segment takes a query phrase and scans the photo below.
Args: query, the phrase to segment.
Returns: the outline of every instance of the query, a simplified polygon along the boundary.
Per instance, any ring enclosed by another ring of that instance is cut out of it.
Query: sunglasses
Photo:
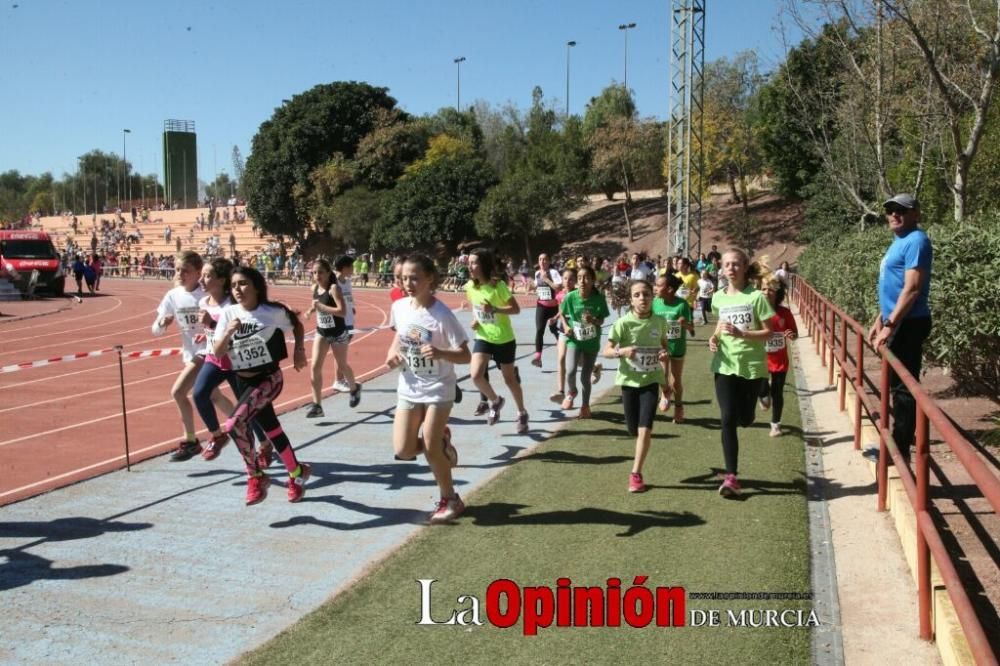
[[[885,212],[889,215],[903,215],[910,209],[896,205],[891,206],[885,206]]]

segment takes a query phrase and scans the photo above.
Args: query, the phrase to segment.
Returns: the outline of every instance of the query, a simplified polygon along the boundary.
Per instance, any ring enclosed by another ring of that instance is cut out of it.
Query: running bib
[[[661,367],[659,361],[659,354],[662,348],[656,347],[637,347],[635,353],[634,357],[625,359],[638,371],[644,373],[652,372]]]
[[[343,293],[344,298],[346,303],[349,307],[353,309],[354,305],[353,294],[349,292],[345,292],[347,293]]]
[[[482,305],[474,305],[473,308],[476,320],[485,324],[492,324],[496,323],[496,313],[494,309],[489,312],[485,312]]]
[[[578,323],[574,322],[573,325],[574,338],[578,341],[585,341],[597,337],[597,326],[590,324]]]
[[[552,300],[552,289],[546,284],[537,287],[536,292],[538,300],[547,301]]]
[[[196,306],[177,308],[175,319],[180,329],[187,331],[195,330],[199,325],[201,321],[200,308]]]
[[[765,348],[768,353],[775,352],[785,349],[786,345],[784,333],[772,333],[765,342]]]
[[[750,328],[754,318],[752,304],[739,304],[720,308],[720,319],[729,322],[742,331],[752,330]]]
[[[272,362],[272,357],[269,351],[265,340],[257,334],[238,340],[233,340],[229,354],[234,370],[246,370],[266,365]]]
[[[336,327],[336,323],[333,315],[328,313],[317,310],[317,328],[332,329]]]
[[[425,358],[421,355],[419,347],[409,347],[405,352],[403,357],[410,372],[419,377],[427,378],[438,376],[438,366],[436,366],[433,359]]]
[[[666,338],[669,340],[677,340],[682,338],[682,326],[680,322],[676,321],[667,321],[666,330]]]
[[[678,298],[685,299],[689,296],[690,292],[687,287],[682,287],[677,290],[676,294]]]

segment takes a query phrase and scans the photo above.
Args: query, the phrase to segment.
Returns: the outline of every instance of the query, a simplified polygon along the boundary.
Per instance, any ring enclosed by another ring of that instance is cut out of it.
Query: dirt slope
[[[590,202],[572,214],[560,230],[562,246],[567,253],[582,253],[613,257],[621,253],[644,252],[653,256],[667,253],[668,202],[661,192],[654,190],[634,193],[630,216],[634,231],[634,240],[630,242],[627,237],[621,193],[611,202],[600,196],[592,197]],[[770,193],[761,193],[752,197],[749,207],[749,214],[754,223],[750,234],[757,256],[767,255],[775,268],[781,260],[794,264],[804,248],[796,241],[803,217],[801,204],[787,202]],[[742,217],[742,205],[728,202],[728,195],[720,193],[711,196],[703,209],[702,251],[707,252],[714,243],[722,250],[729,247],[746,245],[738,240],[738,225]]]

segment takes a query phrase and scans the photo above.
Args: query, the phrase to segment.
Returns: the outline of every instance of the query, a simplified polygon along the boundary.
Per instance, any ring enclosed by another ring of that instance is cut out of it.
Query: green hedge
[[[927,362],[949,368],[960,393],[982,395],[1000,403],[1000,284],[997,267],[1000,262],[1000,214],[1000,210],[980,214],[961,224],[935,224],[927,230],[935,250],[931,281],[930,304],[934,322],[930,340],[924,348]],[[822,293],[860,322],[868,325],[877,314],[877,283],[880,260],[893,237],[884,225],[861,232],[829,233],[813,241],[799,259],[799,272]]]

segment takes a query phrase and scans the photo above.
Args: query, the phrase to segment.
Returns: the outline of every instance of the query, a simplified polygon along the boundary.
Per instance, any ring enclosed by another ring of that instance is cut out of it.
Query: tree
[[[262,228],[271,233],[300,237],[308,225],[313,185],[309,177],[318,166],[326,163],[337,152],[353,160],[360,141],[375,128],[381,110],[393,110],[396,102],[384,88],[377,88],[365,83],[351,82],[337,82],[317,86],[292,98],[277,109],[271,118],[263,123],[253,139],[251,153],[246,164],[243,181],[251,214]]]
[[[613,199],[614,192],[622,188],[626,193],[626,207],[630,200],[630,187],[628,183],[628,170],[624,166],[624,148],[615,142],[625,139],[636,119],[637,114],[635,105],[630,93],[624,86],[614,84],[604,89],[599,96],[590,100],[585,111],[582,130],[588,147],[591,152],[591,185],[605,194],[608,200]]]
[[[763,78],[758,69],[756,57],[752,52],[743,52],[730,61],[724,58],[714,61],[705,69],[705,116],[709,130],[704,136],[706,172],[710,179],[721,176],[728,183],[734,201],[742,202],[744,218],[748,218],[748,180],[760,173],[762,165],[761,154],[756,130],[757,110],[755,103]]]
[[[373,191],[364,186],[350,188],[332,200],[328,205],[319,208],[314,212],[317,226],[326,230],[333,239],[345,247],[369,248],[373,229],[377,225],[382,213],[382,206],[386,191]]]
[[[227,173],[223,172],[218,174],[214,181],[205,187],[206,197],[215,199],[218,202],[225,202],[232,194],[235,188],[235,183],[232,181]]]
[[[355,160],[358,177],[370,187],[376,189],[384,189],[393,187],[408,165],[421,157],[428,147],[429,129],[427,121],[414,121],[406,119],[399,111],[379,109],[375,128],[359,142]]]
[[[431,161],[422,168],[402,178],[394,189],[386,193],[382,216],[375,225],[372,241],[383,248],[432,249],[441,242],[454,255],[460,242],[475,235],[474,217],[488,189],[496,183],[496,176],[488,164],[476,155],[454,155]]]
[[[545,220],[565,213],[574,200],[569,196],[561,181],[554,174],[539,172],[530,168],[522,168],[508,173],[499,184],[491,189],[483,200],[475,217],[475,229],[483,237],[497,240],[516,239],[522,241],[526,257],[532,257],[531,239],[543,231]]]

